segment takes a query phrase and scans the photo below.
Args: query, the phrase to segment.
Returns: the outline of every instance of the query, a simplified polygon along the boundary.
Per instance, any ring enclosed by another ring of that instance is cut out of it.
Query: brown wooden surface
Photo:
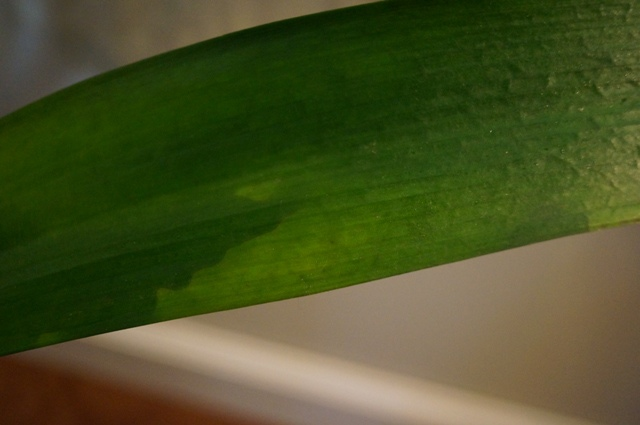
[[[151,424],[174,425],[259,425],[260,422],[239,418],[223,412],[216,414],[199,410],[191,406],[145,393],[139,390],[120,386],[93,378],[46,367],[10,357],[0,358],[0,425],[100,425],[104,424],[141,425]]]

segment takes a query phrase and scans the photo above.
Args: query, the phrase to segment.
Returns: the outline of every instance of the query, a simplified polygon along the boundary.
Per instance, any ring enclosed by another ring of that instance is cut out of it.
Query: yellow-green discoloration
[[[235,192],[236,196],[242,197],[258,202],[263,202],[269,200],[269,199],[280,184],[280,179],[275,179],[277,180],[268,181],[242,187]]]

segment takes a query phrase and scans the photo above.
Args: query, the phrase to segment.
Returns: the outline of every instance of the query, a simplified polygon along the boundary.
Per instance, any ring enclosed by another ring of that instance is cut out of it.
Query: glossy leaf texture
[[[8,353],[137,325],[316,293],[575,233],[640,220],[640,4],[635,1],[540,0],[446,1],[386,1],[282,22],[207,41],[110,72],[47,97],[0,120],[0,352]]]

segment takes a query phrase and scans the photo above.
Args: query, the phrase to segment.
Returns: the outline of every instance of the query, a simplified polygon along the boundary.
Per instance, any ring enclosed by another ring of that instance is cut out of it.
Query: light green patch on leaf
[[[281,182],[278,180],[273,180],[245,186],[240,188],[235,192],[236,196],[247,198],[254,201],[259,202],[263,202],[269,200]]]

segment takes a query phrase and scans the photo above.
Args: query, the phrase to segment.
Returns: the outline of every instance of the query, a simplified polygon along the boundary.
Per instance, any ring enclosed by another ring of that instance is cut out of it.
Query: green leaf
[[[233,34],[166,54],[93,78],[0,119],[0,352],[7,353],[136,325],[315,293],[562,236],[640,220],[640,8],[635,1],[390,1],[296,19]]]

